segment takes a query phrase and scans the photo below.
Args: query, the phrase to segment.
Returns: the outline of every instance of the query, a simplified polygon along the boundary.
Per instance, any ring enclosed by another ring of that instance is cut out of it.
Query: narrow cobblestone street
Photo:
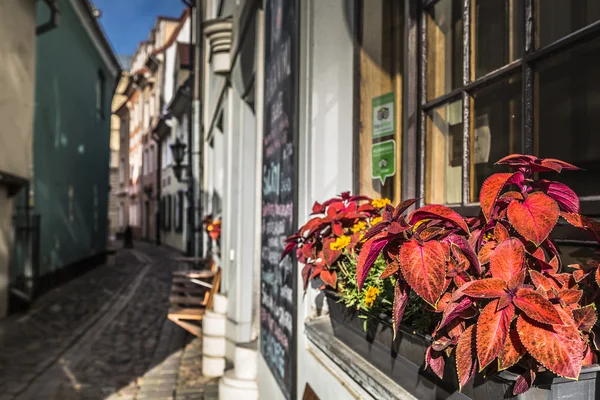
[[[166,318],[170,285],[175,253],[143,243],[137,243],[134,250],[119,250],[109,258],[107,263],[42,296],[27,314],[10,317],[0,322],[0,399],[36,400],[40,399],[65,400],[118,400],[184,400],[216,398],[216,383],[201,377],[201,339],[193,338]]]

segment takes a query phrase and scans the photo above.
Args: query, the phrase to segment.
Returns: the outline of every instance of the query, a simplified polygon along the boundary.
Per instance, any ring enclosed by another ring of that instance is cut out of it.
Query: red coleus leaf
[[[324,212],[324,208],[320,203],[316,202],[315,202],[312,207],[312,214],[317,214],[322,213]]]
[[[478,255],[478,259],[480,263],[480,265],[484,265],[490,262],[491,255],[497,244],[495,241],[489,241],[481,248]]]
[[[579,290],[571,289],[562,289],[557,292],[558,297],[563,304],[568,305],[574,305],[578,303],[581,299],[583,295],[583,291]]]
[[[550,197],[555,200],[563,211],[571,213],[579,213],[580,203],[577,194],[568,186],[562,183],[546,180],[542,180],[537,183],[537,186]]]
[[[557,159],[550,158],[546,158],[539,161],[539,165],[560,173],[562,169],[569,170],[578,170],[582,169],[573,165]]]
[[[323,247],[322,254],[324,262],[328,266],[332,266],[342,254],[342,250],[333,250],[330,245],[334,242],[334,238],[330,238],[323,241]]]
[[[582,367],[585,367],[593,365],[598,363],[598,358],[595,351],[592,348],[589,344],[586,344],[585,347],[584,354],[582,362]]]
[[[521,241],[515,238],[510,238],[498,244],[490,256],[490,270],[492,277],[501,279],[507,282],[519,273],[524,268],[525,256],[525,250]]]
[[[563,321],[551,302],[532,289],[524,288],[520,288],[513,299],[513,304],[526,314],[530,318],[534,320],[545,324],[560,325],[564,325]]]
[[[517,172],[515,173],[496,173],[486,179],[482,185],[480,192],[480,202],[482,211],[486,221],[489,221],[492,215],[494,208],[495,202],[503,188],[516,178],[519,173],[521,181],[522,179],[522,172]]]
[[[477,322],[477,341],[476,345],[480,371],[491,363],[498,355],[502,349],[507,338],[509,331],[510,323],[514,315],[515,310],[512,304],[498,311],[498,300],[493,300],[485,306],[481,313]]]
[[[498,370],[501,371],[509,368],[516,364],[523,356],[526,352],[525,348],[522,344],[519,338],[518,333],[515,329],[511,329],[505,341],[502,349],[498,357]]]
[[[595,278],[596,283],[600,286],[600,267],[596,269]]]
[[[387,236],[387,232],[381,232],[376,235],[363,244],[357,263],[357,280],[358,290],[360,291],[369,272],[373,264],[385,246],[388,242]]]
[[[379,278],[380,279],[384,279],[388,278],[394,274],[399,271],[400,266],[398,262],[396,261],[392,261],[394,262],[389,263],[381,274]]]
[[[328,270],[327,271],[326,269],[321,272],[320,277],[323,282],[333,288],[335,288],[337,284],[337,272]]]
[[[461,390],[475,374],[477,369],[477,365],[475,329],[475,325],[470,325],[459,338],[456,348],[456,365],[459,384],[459,390]]]
[[[533,270],[529,270],[530,277],[533,283],[536,288],[541,288],[547,291],[553,288],[559,288],[555,281],[547,277],[543,274],[537,271]]]
[[[532,193],[523,203],[516,201],[511,202],[508,207],[507,214],[509,220],[511,224],[521,236],[538,246],[547,238],[557,222],[560,211],[557,203],[545,194],[540,192]]]
[[[280,261],[282,260],[297,247],[297,243],[295,242],[288,242],[285,246],[284,250],[281,256]]]
[[[404,314],[408,301],[410,289],[406,282],[400,279],[399,278],[396,282],[394,294],[393,311],[392,317],[393,319],[394,340],[398,330]]]
[[[581,228],[591,233],[595,236],[596,240],[600,242],[600,223],[596,221],[591,218],[578,214],[565,212],[561,212],[560,215],[562,217],[568,222],[572,225],[576,227]]]
[[[474,271],[477,275],[481,275],[481,267],[479,259],[473,248],[465,238],[461,236],[455,234],[451,234],[444,238],[442,242],[455,245],[460,249],[464,255],[468,260]]]
[[[537,159],[537,157],[531,155],[515,154],[507,156],[496,162],[497,165],[508,165],[514,167],[528,167],[534,163]]]
[[[536,370],[529,368],[519,376],[516,381],[513,388],[513,396],[516,396],[525,392],[530,389],[535,379],[536,375]]]
[[[406,281],[415,292],[428,303],[435,308],[437,302],[445,288],[446,260],[446,255],[443,247],[439,242],[435,241],[426,242],[421,245],[418,241],[411,239],[400,247],[399,261],[402,273]]]
[[[307,264],[303,267],[302,272],[303,286],[303,290],[306,291],[308,285],[309,279],[309,277],[311,273],[312,266],[311,264]]]
[[[416,210],[410,215],[409,220],[410,224],[413,225],[419,221],[425,219],[437,219],[452,223],[454,225],[462,229],[464,232],[469,233],[469,229],[463,217],[455,211],[445,206],[432,204],[433,205],[427,205]]]
[[[597,313],[596,309],[595,304],[591,304],[587,306],[573,310],[573,315],[577,328],[583,332],[588,333],[591,331],[597,321]]]
[[[532,357],[545,367],[556,374],[569,379],[577,379],[581,369],[584,344],[576,327],[572,326],[563,326],[557,325],[551,326],[540,323],[524,315],[520,315],[517,321],[517,329],[521,342]]]
[[[497,278],[489,278],[471,282],[468,287],[464,289],[462,293],[468,296],[478,298],[490,298],[490,299],[503,297],[507,292],[507,286],[506,282],[501,279]]]
[[[417,200],[415,199],[409,199],[402,201],[394,210],[392,219],[396,220],[409,208],[414,204],[415,204]]]
[[[470,298],[465,296],[460,301],[456,302],[450,302],[444,310],[442,318],[439,325],[437,329],[439,330],[451,322],[461,314],[465,310],[469,308],[474,303]]]
[[[494,234],[495,240],[499,243],[504,241],[510,238],[510,235],[508,231],[505,226],[501,223],[497,223],[494,228]]]
[[[433,372],[441,379],[443,379],[444,372],[445,366],[445,358],[443,352],[434,350],[431,346],[427,348],[425,359],[425,368],[430,367]]]

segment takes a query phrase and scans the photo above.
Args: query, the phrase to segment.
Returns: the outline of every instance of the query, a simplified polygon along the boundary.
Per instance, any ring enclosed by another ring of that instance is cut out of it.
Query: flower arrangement
[[[418,299],[428,305],[421,308],[439,317],[430,332],[433,341],[425,355],[425,366],[442,378],[447,363],[454,362],[460,389],[479,373],[486,378],[509,368],[520,373],[513,389],[515,395],[528,391],[538,372],[546,370],[563,377],[576,380],[582,367],[597,363],[597,341],[600,336],[595,301],[599,292],[600,272],[597,261],[591,260],[587,265],[563,265],[559,252],[550,235],[560,218],[600,239],[600,223],[579,214],[579,198],[569,187],[561,183],[537,178],[538,173],[579,169],[572,165],[556,159],[542,159],[528,155],[511,155],[497,162],[510,168],[515,172],[494,174],[483,183],[480,193],[480,214],[473,218],[464,218],[455,211],[443,205],[426,205],[405,215],[417,200],[406,200],[395,206],[347,194],[326,204],[315,204],[314,212],[326,214],[310,221],[288,240],[287,253],[295,249],[302,264],[305,283],[318,275],[329,286],[343,291],[354,287],[362,297],[347,297],[346,305],[358,305],[367,309],[380,305],[391,314],[395,333]],[[352,265],[353,254],[356,261],[354,272],[348,273],[348,264]],[[341,280],[338,285],[336,271],[342,270]],[[365,222],[355,232],[353,228],[358,222]]]
[[[203,224],[209,236],[212,240],[216,241],[220,238],[221,232],[221,218],[213,219],[212,215],[207,215],[203,220]]]

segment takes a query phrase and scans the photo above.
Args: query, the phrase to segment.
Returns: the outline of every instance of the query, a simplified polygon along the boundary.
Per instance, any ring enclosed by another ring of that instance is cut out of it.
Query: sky
[[[149,35],[150,30],[154,27],[157,16],[179,17],[185,7],[183,0],[91,0],[96,8],[103,12],[99,21],[108,37],[109,41],[117,55],[124,55],[131,56],[136,49],[140,41],[147,40]]]

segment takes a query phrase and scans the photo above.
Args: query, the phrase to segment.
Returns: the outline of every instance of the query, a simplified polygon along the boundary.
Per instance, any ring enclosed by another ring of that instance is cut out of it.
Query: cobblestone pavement
[[[192,340],[183,330],[166,319],[174,252],[138,242],[134,250],[120,250],[104,265],[41,297],[27,315],[0,320],[0,399],[37,400],[185,400],[215,398],[215,382],[207,380],[201,376],[201,339]]]

